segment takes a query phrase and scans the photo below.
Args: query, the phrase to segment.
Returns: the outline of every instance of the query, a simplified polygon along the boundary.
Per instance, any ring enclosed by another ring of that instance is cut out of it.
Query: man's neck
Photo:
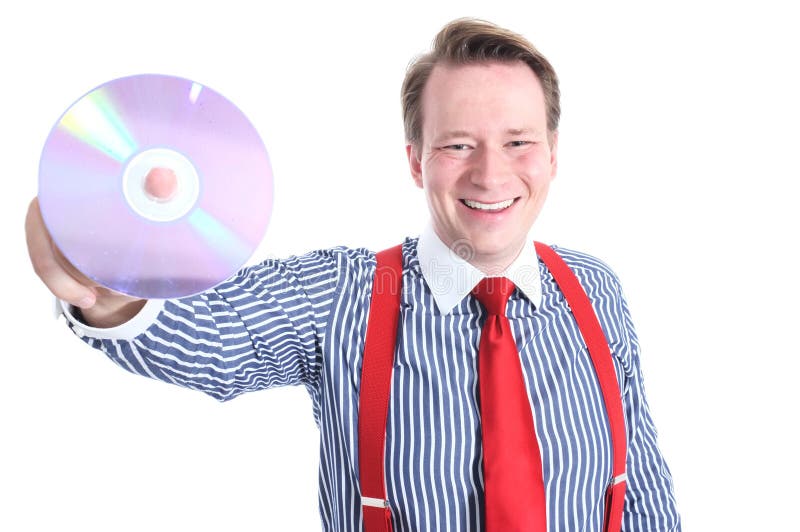
[[[539,263],[532,239],[523,241],[521,249],[506,254],[503,258],[494,254],[490,257],[473,257],[463,252],[473,250],[446,245],[430,224],[420,234],[417,251],[423,277],[432,293],[439,311],[445,314],[449,313],[476,285],[485,276],[505,276],[512,280],[516,285],[534,305],[539,306],[541,301],[541,279],[539,269]]]
[[[510,265],[518,258],[525,244],[525,240],[508,245],[503,249],[493,253],[485,253],[483,254],[476,252],[474,248],[470,248],[470,252],[465,256],[459,245],[464,240],[457,240],[451,244],[439,234],[438,230],[434,227],[434,231],[442,242],[445,243],[452,253],[464,259],[487,276],[496,276],[500,275],[507,270]]]
[[[521,243],[504,254],[493,254],[481,255],[477,254],[469,259],[468,262],[487,276],[497,276],[506,271],[519,255],[525,243]]]

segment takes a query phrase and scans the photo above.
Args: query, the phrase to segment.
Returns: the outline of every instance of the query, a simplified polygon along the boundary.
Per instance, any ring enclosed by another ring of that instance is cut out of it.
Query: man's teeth
[[[462,200],[468,207],[475,209],[484,210],[499,210],[504,209],[508,207],[513,203],[514,199],[510,199],[501,202],[489,204],[479,202],[471,200]]]

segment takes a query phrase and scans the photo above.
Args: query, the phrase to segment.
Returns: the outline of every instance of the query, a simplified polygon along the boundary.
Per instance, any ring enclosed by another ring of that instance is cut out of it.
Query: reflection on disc
[[[99,86],[75,102],[58,120],[45,142],[40,161],[38,195],[44,221],[57,246],[80,271],[103,286],[130,295],[145,298],[176,298],[203,292],[230,277],[248,261],[262,239],[268,223],[272,204],[272,174],[267,152],[255,128],[238,108],[218,93],[191,80],[170,76],[147,74],[117,79]]]

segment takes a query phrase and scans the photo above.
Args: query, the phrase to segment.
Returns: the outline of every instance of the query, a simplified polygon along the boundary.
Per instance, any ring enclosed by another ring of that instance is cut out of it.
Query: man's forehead
[[[485,106],[502,101],[514,105],[523,105],[535,102],[544,106],[544,95],[540,81],[528,65],[520,61],[513,62],[490,62],[472,63],[464,65],[438,64],[434,67],[424,88],[421,100],[423,115],[428,115],[435,107],[441,111],[445,107],[452,108],[453,112],[469,111],[469,107],[477,105]],[[508,124],[508,127],[518,127],[518,124]]]
[[[491,124],[493,130],[525,132],[546,130],[546,111],[544,95],[539,80],[527,64],[519,61],[507,63],[494,62],[462,65],[435,65],[422,96],[423,125],[439,130],[436,135],[456,136],[460,133],[474,134],[476,123]]]

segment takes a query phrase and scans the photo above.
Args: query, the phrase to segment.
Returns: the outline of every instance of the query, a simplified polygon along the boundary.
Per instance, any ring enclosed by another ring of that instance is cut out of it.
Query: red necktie
[[[488,314],[482,330],[479,348],[479,381],[484,470],[486,532],[546,532],[546,505],[544,492],[541,457],[534,430],[533,420],[517,349],[505,311],[508,299],[516,286],[505,277],[490,277],[482,280],[473,290],[473,294],[481,303]]]

